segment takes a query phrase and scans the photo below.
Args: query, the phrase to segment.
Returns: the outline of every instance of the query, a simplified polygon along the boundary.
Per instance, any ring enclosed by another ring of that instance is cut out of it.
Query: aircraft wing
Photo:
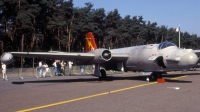
[[[86,62],[94,59],[95,54],[91,53],[79,53],[63,52],[11,52],[13,56],[18,57],[36,58],[47,59],[51,59],[66,60],[70,60],[76,62]]]
[[[109,50],[105,49],[97,49],[87,53],[69,52],[11,52],[11,54],[15,57],[23,57],[32,58],[49,59],[65,60],[69,60],[75,62],[77,64],[86,64],[84,65],[97,63],[112,62],[120,62],[125,60],[130,56],[126,54],[119,54],[111,53]]]
[[[94,54],[90,53],[78,53],[62,52],[10,52],[14,55],[12,56],[21,57],[25,57],[34,58],[32,57],[37,58],[42,58],[57,59],[65,59],[69,60],[74,59],[92,59],[94,56]]]

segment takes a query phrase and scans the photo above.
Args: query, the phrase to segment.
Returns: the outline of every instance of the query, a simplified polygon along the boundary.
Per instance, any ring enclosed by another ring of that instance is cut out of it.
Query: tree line
[[[89,2],[85,3],[85,7],[73,7],[73,0],[6,0],[2,0],[0,3],[0,50],[1,54],[8,51],[48,51],[52,50],[72,52],[82,52],[85,45],[85,34],[90,31],[94,34],[96,43],[99,48],[115,48],[148,44],[155,43],[159,43],[165,41],[171,41],[178,45],[178,33],[174,32],[175,28],[168,28],[166,25],[158,26],[156,22],[145,21],[142,16],[132,16],[128,15],[122,18],[116,8],[112,11],[106,12],[104,8],[99,8],[97,9],[93,8],[93,4]],[[199,43],[200,39],[196,34],[190,34],[187,32],[181,32],[181,48],[191,48],[196,49],[200,47]]]

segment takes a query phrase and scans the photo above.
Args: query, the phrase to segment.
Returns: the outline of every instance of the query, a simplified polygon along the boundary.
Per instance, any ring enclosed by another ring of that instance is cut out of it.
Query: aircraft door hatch
[[[160,57],[157,57],[156,61],[159,67],[160,66],[162,68],[166,68],[166,67],[163,60],[163,56],[158,56]]]

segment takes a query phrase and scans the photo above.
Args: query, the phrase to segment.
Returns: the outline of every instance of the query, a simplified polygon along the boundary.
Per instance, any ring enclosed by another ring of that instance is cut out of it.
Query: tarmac
[[[6,82],[0,77],[0,94],[1,98],[0,103],[0,108],[2,112],[15,112],[13,111],[22,112],[57,112],[55,111],[64,112],[153,112],[157,111],[168,112],[186,112],[190,111],[195,112],[199,112],[200,108],[199,103],[200,105],[200,71],[189,71],[187,72],[171,72],[167,75],[164,75],[165,83],[151,82],[146,82],[146,76],[141,76],[141,73],[135,73],[131,72],[125,73],[108,73],[108,79],[103,81],[95,77],[90,74],[81,75],[63,76],[56,76],[52,77],[48,76],[44,78],[37,78],[31,75],[23,75],[23,79],[19,79],[18,75],[14,76],[15,75],[10,76]]]

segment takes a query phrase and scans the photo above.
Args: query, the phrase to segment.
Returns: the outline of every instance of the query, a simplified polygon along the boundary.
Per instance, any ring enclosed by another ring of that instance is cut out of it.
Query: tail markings
[[[96,43],[95,42],[94,37],[92,33],[93,32],[88,32],[86,35],[86,41],[85,48],[85,52],[89,52],[89,51],[97,49]]]

